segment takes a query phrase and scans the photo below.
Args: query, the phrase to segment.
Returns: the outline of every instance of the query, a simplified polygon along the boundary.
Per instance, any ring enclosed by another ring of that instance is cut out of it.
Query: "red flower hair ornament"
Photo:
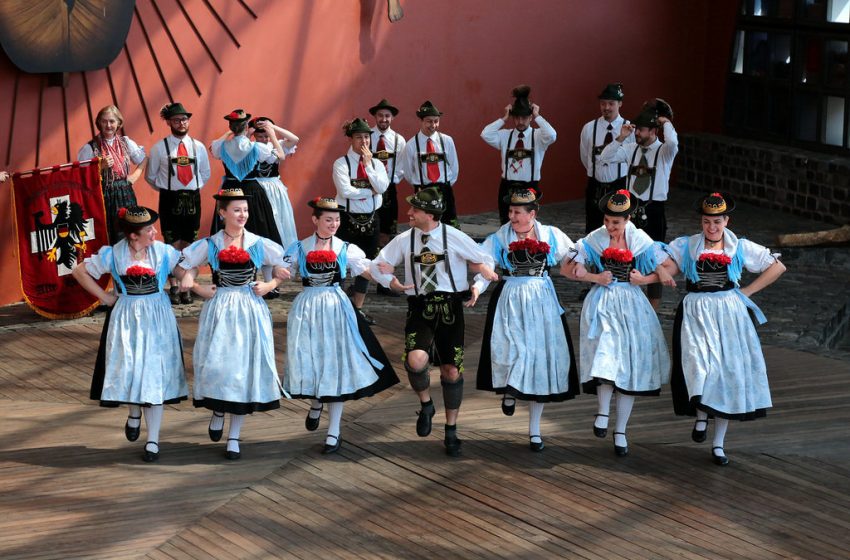
[[[127,213],[127,208],[125,207],[120,207],[118,211],[117,215],[119,219],[124,219]]]

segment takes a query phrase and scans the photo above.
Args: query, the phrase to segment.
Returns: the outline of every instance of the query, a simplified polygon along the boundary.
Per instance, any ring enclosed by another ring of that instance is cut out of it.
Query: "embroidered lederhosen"
[[[441,133],[437,132],[441,151],[440,153],[422,153],[418,133],[414,137],[417,155],[418,173],[420,181],[419,185],[412,185],[415,193],[424,188],[432,186],[437,188],[443,197],[445,210],[440,218],[441,222],[457,226],[457,213],[452,185],[448,181],[447,167],[448,163],[443,137]],[[422,168],[424,163],[443,163],[442,177],[445,181],[433,183],[426,183]]]
[[[377,211],[374,195],[370,195],[373,208],[371,212],[367,213],[354,213],[349,211],[349,203],[347,198],[345,201],[345,206],[346,212],[344,220],[346,224],[346,229],[349,237],[370,237],[378,234],[376,221]],[[344,157],[351,186],[357,189],[371,189],[372,185],[368,179],[363,179],[351,178],[352,169],[347,153]],[[375,163],[373,159],[370,163],[374,170]],[[375,255],[367,255],[371,258]]]

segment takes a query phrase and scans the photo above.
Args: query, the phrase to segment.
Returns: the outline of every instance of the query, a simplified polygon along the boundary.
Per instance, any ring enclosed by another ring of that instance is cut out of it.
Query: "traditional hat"
[[[629,191],[624,189],[620,189],[609,195],[602,198],[599,202],[599,208],[605,215],[617,217],[618,216],[629,216],[637,209],[639,201],[634,194]]]
[[[612,83],[606,85],[602,92],[599,94],[598,98],[602,100],[606,100],[623,101],[624,95],[621,83]]]
[[[428,187],[423,189],[411,196],[406,196],[406,201],[413,207],[421,210],[432,215],[439,216],[445,211],[445,207],[442,195],[436,187]]]
[[[160,115],[163,119],[167,120],[175,116],[180,115],[184,115],[188,118],[191,118],[192,114],[186,110],[180,102],[174,102],[163,106],[160,111]]]
[[[369,125],[365,119],[359,118],[354,118],[354,119],[344,124],[344,129],[345,135],[349,137],[353,136],[356,133],[362,133],[371,134],[371,129]]]
[[[212,196],[217,200],[221,201],[240,200],[248,200],[252,195],[243,193],[244,192],[240,187],[224,187]]]
[[[509,205],[529,205],[538,204],[542,198],[542,194],[538,194],[535,189],[519,189],[513,191],[503,198],[503,202]]]
[[[244,122],[250,120],[252,115],[247,113],[241,108],[239,109],[235,109],[223,118],[231,122]]]
[[[128,207],[123,207],[118,210],[118,219],[122,222],[133,227],[143,227],[156,222],[159,217],[158,213],[149,208],[141,206],[132,206]]]
[[[430,116],[435,117],[440,117],[443,113],[437,109],[430,100],[425,100],[416,112],[416,116],[421,119],[423,119]]]
[[[317,197],[307,202],[308,206],[315,209],[326,211],[343,213],[347,212],[344,208],[340,206],[335,198],[329,197]]]
[[[658,110],[654,107],[645,106],[637,118],[632,121],[635,127],[639,128],[643,127],[652,128],[658,128],[658,122],[657,120],[659,115]]]
[[[730,214],[735,208],[735,202],[727,193],[713,192],[697,199],[694,204],[694,207],[697,212],[705,216],[720,216]]]
[[[673,119],[673,110],[669,103],[660,98],[655,98],[644,103],[642,110],[651,109],[656,110],[657,116],[664,117],[671,120]]]
[[[251,128],[255,128],[256,130],[256,123],[259,121],[267,121],[272,124],[275,124],[273,120],[269,117],[263,116],[258,116],[253,118],[249,121],[248,126]]]
[[[394,106],[389,103],[387,99],[382,99],[379,103],[368,110],[370,114],[374,116],[378,110],[385,109],[391,112],[394,117],[398,114],[399,110]]]
[[[528,98],[530,91],[530,86],[524,85],[519,85],[512,90],[512,95],[515,99],[510,110],[510,114],[514,116],[530,116],[533,112],[532,106]]]

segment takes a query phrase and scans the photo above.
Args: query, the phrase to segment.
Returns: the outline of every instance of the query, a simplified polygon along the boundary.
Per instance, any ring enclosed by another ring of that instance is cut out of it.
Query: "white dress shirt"
[[[611,125],[612,141],[618,137],[624,124],[629,123],[619,115],[610,123],[601,117],[589,122],[583,127],[580,138],[580,156],[588,177],[592,177],[602,183],[609,183],[614,181],[628,173],[627,165],[622,163],[611,163],[601,160],[601,154],[596,156],[594,165],[593,151],[595,147],[603,147],[605,137],[608,132],[608,126]],[[630,134],[623,143],[630,144],[635,142],[634,135]],[[594,124],[597,132],[594,138]]]
[[[336,199],[338,204],[353,213],[365,214],[373,212],[382,206],[382,194],[389,187],[389,180],[386,169],[382,163],[373,157],[369,165],[364,165],[367,177],[372,188],[358,188],[352,185],[351,180],[357,178],[357,171],[361,156],[350,147],[346,155],[337,159],[333,165],[333,181],[337,191]]]
[[[393,156],[385,162],[388,175],[394,171],[393,175],[390,179],[392,183],[398,185],[404,178],[404,171],[400,160],[406,144],[405,138],[389,127],[385,132],[381,132],[377,127],[372,127],[371,148],[373,154],[377,153],[379,138],[383,135],[387,152]]]
[[[419,154],[427,154],[427,143],[429,138],[420,131],[407,142],[402,157],[402,165],[404,176],[409,184],[417,186],[427,186],[430,182],[427,175],[427,164],[420,161]],[[437,163],[440,175],[436,182],[448,182],[451,186],[458,180],[459,166],[456,148],[453,139],[449,136],[436,131],[430,138],[434,144],[436,153],[445,153],[446,161]],[[416,139],[419,143],[419,152],[417,153]]]
[[[199,190],[209,179],[211,174],[209,158],[206,148],[202,143],[187,136],[180,138],[170,135],[163,140],[159,141],[152,147],[145,174],[146,181],[155,189],[168,190]],[[188,185],[183,185],[177,178],[177,165],[170,162],[171,158],[176,157],[179,143],[186,145],[187,156],[196,158],[197,165],[192,165],[193,179]],[[172,166],[171,184],[169,186],[169,166]],[[169,149],[167,151],[165,143],[167,141]]]
[[[670,121],[666,121],[663,126],[665,142],[656,141],[647,148],[646,157],[649,167],[653,166],[657,156],[657,161],[653,188],[638,196],[639,199],[645,201],[649,199],[650,190],[654,191],[652,200],[663,201],[667,200],[669,189],[669,180],[674,160],[678,150],[678,139],[676,131]],[[598,158],[610,164],[623,163],[627,166],[640,164],[641,154],[635,152],[641,148],[638,144],[619,143],[616,139],[605,148]],[[636,178],[633,174],[629,179],[628,187],[634,194],[633,185]]]
[[[553,127],[542,116],[538,116],[534,121],[538,126],[538,130],[530,127],[523,131],[523,147],[529,151],[534,145],[533,171],[531,165],[532,158],[525,159],[520,167],[515,169],[516,165],[512,165],[512,160],[508,161],[506,174],[505,160],[507,151],[515,148],[519,138],[520,131],[513,129],[502,129],[506,121],[501,118],[487,125],[481,132],[481,138],[489,145],[500,150],[501,166],[501,174],[503,179],[518,181],[532,181],[541,179],[541,167],[546,149],[556,140],[557,134]],[[510,146],[507,145],[510,137]]]

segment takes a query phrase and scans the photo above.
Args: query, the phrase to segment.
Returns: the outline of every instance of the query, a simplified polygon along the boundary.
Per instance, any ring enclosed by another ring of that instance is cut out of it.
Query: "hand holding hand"
[[[466,301],[463,305],[468,308],[474,307],[479,297],[479,291],[476,287],[472,287],[470,291],[471,295],[470,299]]]
[[[414,288],[414,285],[410,284],[411,285],[404,285],[399,282],[397,278],[394,277],[390,283],[389,288],[394,291],[402,293],[406,291]]]

